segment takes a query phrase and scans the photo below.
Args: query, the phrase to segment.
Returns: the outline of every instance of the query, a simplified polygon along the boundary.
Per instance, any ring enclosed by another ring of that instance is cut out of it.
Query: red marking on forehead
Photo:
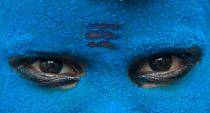
[[[85,34],[86,38],[91,39],[105,38],[108,39],[116,39],[117,37],[118,36],[113,33],[109,31],[89,31]]]
[[[122,29],[119,27],[121,26],[117,24],[113,24],[99,23],[101,24],[95,23],[97,24],[90,24],[87,26],[85,27],[88,29],[86,33],[85,32],[85,37],[89,40],[91,40],[91,42],[88,42],[88,46],[94,48],[102,48],[117,49],[117,47],[110,41],[118,39],[118,35],[116,35],[117,32],[115,31]],[[94,40],[96,41],[93,41]]]
[[[90,24],[86,27],[89,29],[99,29],[103,30],[101,29],[106,30],[117,30],[121,29],[121,26],[116,24],[112,24],[100,23],[101,24],[95,23],[97,24]]]
[[[107,41],[102,41],[100,42],[89,42],[88,45],[90,47],[97,47],[106,48],[113,49],[117,49],[117,47],[113,44]]]

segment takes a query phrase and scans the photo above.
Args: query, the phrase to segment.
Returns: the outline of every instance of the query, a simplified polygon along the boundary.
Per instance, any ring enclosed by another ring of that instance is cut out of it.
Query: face
[[[210,5],[209,0],[126,0],[75,0],[61,1],[31,0],[21,1],[8,0],[4,1],[0,1],[0,88],[0,111],[7,113],[12,112],[57,112],[104,113],[114,112],[118,113],[161,112],[209,112],[210,92],[210,72],[209,68],[210,62],[209,58],[210,54],[210,31],[209,27],[210,13]]]

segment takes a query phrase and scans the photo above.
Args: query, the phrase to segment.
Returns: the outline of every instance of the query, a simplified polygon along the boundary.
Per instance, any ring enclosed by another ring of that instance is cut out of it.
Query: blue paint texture
[[[49,112],[56,113],[210,113],[210,71],[209,67],[210,63],[210,0],[125,0],[122,2],[118,0],[23,0],[0,0],[0,113],[45,113]],[[13,56],[20,55],[30,56],[30,51],[47,52],[68,53],[73,56],[77,56],[88,60],[89,63],[85,70],[85,74],[77,86],[68,90],[64,90],[53,88],[44,88],[29,80],[23,78],[20,74],[16,73],[8,63],[8,59]],[[128,79],[128,67],[133,60],[139,56],[144,56],[170,49],[175,49],[190,48],[192,47],[200,47],[203,53],[200,63],[193,68],[184,78],[168,86],[149,89],[145,89],[138,87]],[[84,36],[87,30],[85,26],[91,23],[106,23],[122,25],[122,29],[116,32],[120,35],[120,39],[110,41],[120,49],[114,50],[106,48],[91,48],[86,45],[90,41]]]

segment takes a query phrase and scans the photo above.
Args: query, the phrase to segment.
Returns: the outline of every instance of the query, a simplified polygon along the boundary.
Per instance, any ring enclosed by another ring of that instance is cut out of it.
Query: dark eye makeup
[[[55,56],[36,56],[34,57],[18,57],[10,58],[10,63],[14,69],[25,77],[40,84],[40,85],[52,87],[60,87],[67,88],[71,87],[75,85],[79,82],[81,75],[85,72],[83,71],[84,65],[76,60],[67,57]]]
[[[141,58],[136,60],[129,68],[129,78],[136,84],[141,87],[145,88],[149,88],[167,85],[180,79],[187,74],[196,63],[198,63],[198,62],[200,58],[201,52],[199,49],[195,48],[190,48],[192,49],[178,50],[172,50],[159,53]]]

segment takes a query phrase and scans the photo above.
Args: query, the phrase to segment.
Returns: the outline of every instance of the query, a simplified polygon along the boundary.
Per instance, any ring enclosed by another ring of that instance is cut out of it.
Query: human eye
[[[145,88],[149,88],[167,85],[180,79],[188,73],[195,64],[199,61],[201,53],[199,49],[195,48],[191,49],[185,50],[177,50],[165,52],[158,53],[144,58],[141,58],[136,61],[130,66],[129,71],[129,76],[132,81],[139,86]]]
[[[37,55],[39,56],[29,57],[16,57],[10,58],[10,61],[9,61],[11,65],[15,70],[21,74],[26,78],[38,83],[39,84],[45,86],[54,87],[58,87],[67,88],[71,87],[75,85],[79,82],[81,75],[84,73],[83,70],[84,67],[82,63],[78,62],[78,61],[67,57],[55,56],[47,56]]]

